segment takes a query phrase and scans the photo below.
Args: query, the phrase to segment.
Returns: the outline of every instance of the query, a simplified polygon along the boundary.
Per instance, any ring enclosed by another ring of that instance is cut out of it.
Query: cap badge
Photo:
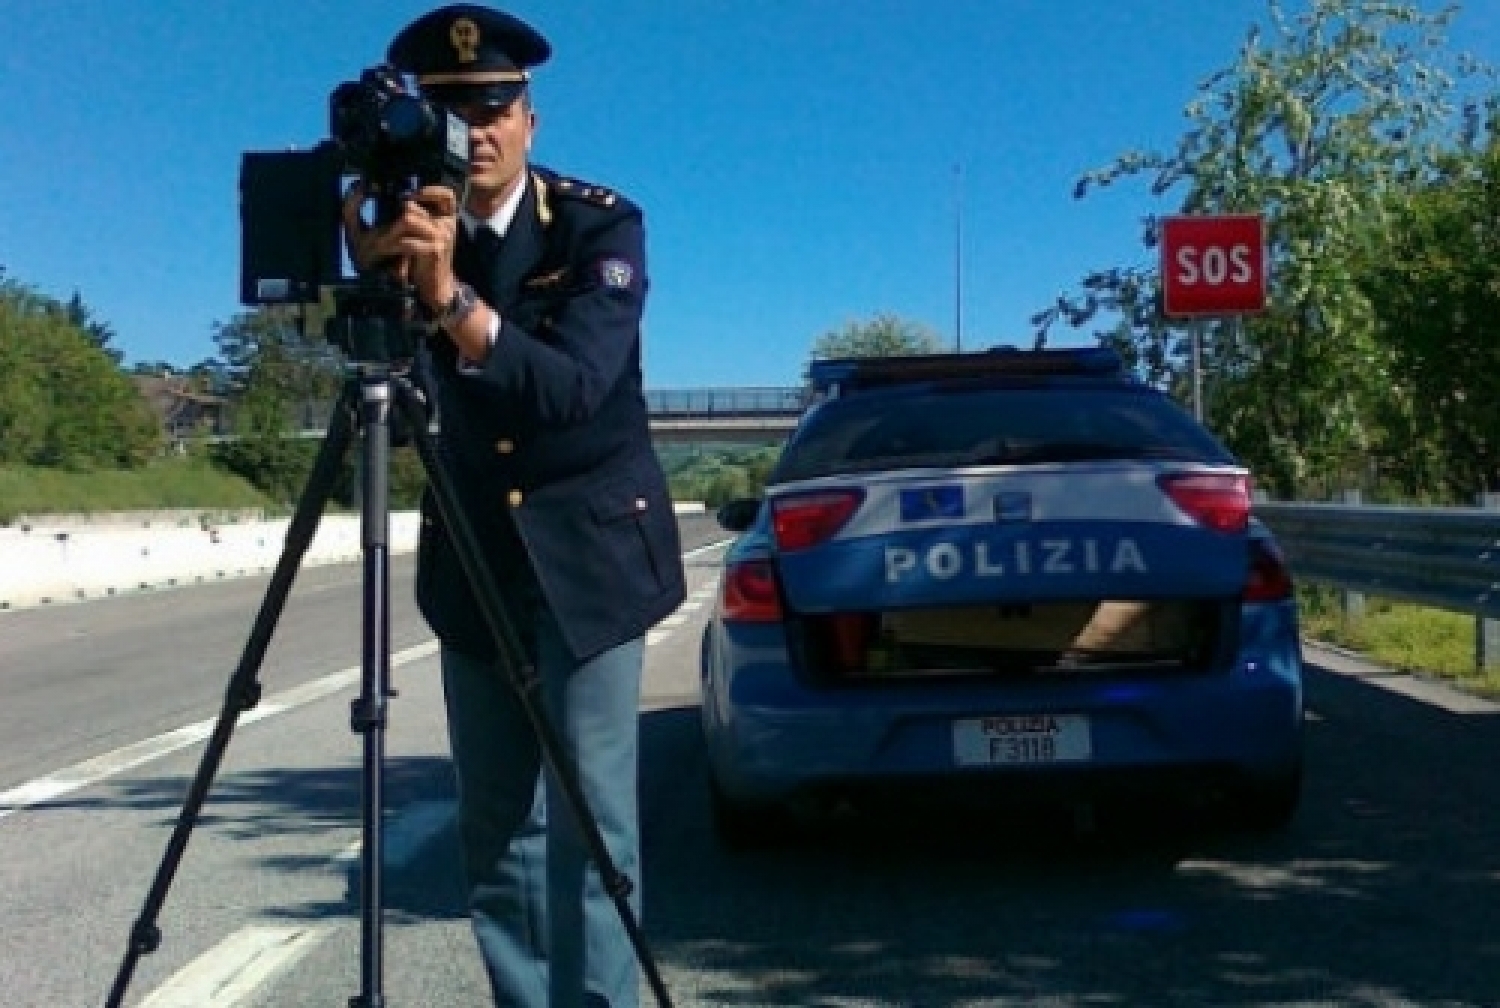
[[[477,61],[480,38],[480,30],[475,21],[466,17],[455,19],[450,28],[449,37],[456,51],[460,63],[471,63]]]
[[[630,264],[620,259],[608,259],[601,264],[601,272],[603,281],[606,287],[613,289],[627,289],[630,285],[633,275],[633,270]]]

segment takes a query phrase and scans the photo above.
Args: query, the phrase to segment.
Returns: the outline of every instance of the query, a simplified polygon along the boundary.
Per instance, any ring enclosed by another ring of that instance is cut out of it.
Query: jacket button
[[[523,493],[519,490],[511,490],[508,495],[508,502],[511,508],[519,507],[522,503],[524,498]]]
[[[634,506],[637,511],[643,511],[647,509],[648,503],[645,498],[637,498],[634,503]]]
[[[515,449],[515,445],[513,441],[509,439],[501,439],[495,444],[496,451],[501,454],[511,454]]]

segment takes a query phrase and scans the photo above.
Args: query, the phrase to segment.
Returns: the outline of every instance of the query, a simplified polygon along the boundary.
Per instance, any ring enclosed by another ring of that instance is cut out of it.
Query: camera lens
[[[432,125],[430,112],[425,103],[418,99],[405,95],[392,97],[385,110],[385,131],[390,141],[399,145],[418,141],[430,133]]]

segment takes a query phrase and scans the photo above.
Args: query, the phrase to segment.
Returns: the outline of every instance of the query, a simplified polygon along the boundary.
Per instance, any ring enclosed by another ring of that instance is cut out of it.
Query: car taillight
[[[1231,533],[1243,532],[1248,526],[1252,506],[1249,477],[1241,475],[1213,474],[1200,473],[1196,474],[1170,474],[1159,477],[1158,485],[1182,511],[1199,523],[1216,531]]]
[[[769,560],[751,560],[729,565],[724,579],[721,603],[721,616],[726,621],[759,623],[781,621],[782,613],[773,565]]]
[[[1294,590],[1293,581],[1281,555],[1274,545],[1262,540],[1252,540],[1250,544],[1250,566],[1243,597],[1245,602],[1266,602],[1283,601],[1291,598]]]
[[[864,495],[862,490],[850,489],[846,490],[810,492],[777,497],[772,500],[773,530],[778,549],[785,552],[806,549],[827,540],[837,533],[859,507]]]

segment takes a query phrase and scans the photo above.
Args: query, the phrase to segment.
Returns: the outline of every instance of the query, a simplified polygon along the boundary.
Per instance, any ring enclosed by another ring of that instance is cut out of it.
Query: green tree
[[[194,368],[215,374],[232,392],[259,395],[265,400],[280,403],[289,424],[296,420],[300,404],[307,400],[332,401],[342,382],[341,363],[335,350],[323,339],[322,332],[327,309],[315,305],[304,318],[299,310],[272,306],[236,314],[229,322],[216,324],[213,338],[220,352],[217,362],[202,362]]]
[[[45,466],[81,469],[141,466],[160,449],[160,426],[150,408],[110,356],[71,319],[66,307],[15,281],[0,278],[0,464]]]
[[[1500,320],[1500,145],[1491,129],[1485,149],[1455,153],[1442,179],[1390,200],[1387,241],[1371,248],[1359,269],[1360,283],[1378,316],[1377,336],[1392,358],[1393,384],[1420,409],[1382,409],[1378,416],[1389,436],[1378,457],[1382,472],[1402,497],[1434,497],[1442,501],[1467,502],[1475,490],[1500,490],[1500,346],[1494,327]]]
[[[99,349],[118,367],[124,357],[121,351],[111,346],[115,333],[111,326],[96,317],[90,308],[85,305],[79,292],[75,291],[64,307],[65,314],[70,323],[84,333],[90,342]]]
[[[1382,432],[1375,418],[1377,409],[1411,418],[1421,409],[1410,388],[1394,380],[1394,353],[1379,336],[1376,314],[1357,270],[1364,254],[1384,241],[1390,195],[1429,180],[1462,128],[1454,103],[1456,83],[1475,67],[1445,48],[1455,8],[1428,14],[1413,4],[1374,0],[1313,0],[1295,17],[1270,0],[1270,30],[1252,27],[1233,64],[1209,76],[1185,110],[1191,126],[1171,153],[1131,151],[1079,180],[1077,197],[1126,176],[1151,175],[1153,195],[1178,194],[1174,213],[1256,212],[1266,217],[1271,282],[1268,312],[1239,326],[1211,326],[1205,351],[1210,423],[1279,495],[1312,494],[1361,477]],[[1100,317],[1119,320],[1099,336],[1125,349],[1145,374],[1170,388],[1182,389],[1187,354],[1184,328],[1160,318],[1157,267],[1149,263],[1100,270],[1084,278],[1081,293],[1063,297],[1035,317],[1039,345],[1054,324],[1086,325]],[[1159,217],[1145,220],[1144,246],[1154,253],[1159,237]]]
[[[239,314],[215,327],[214,338],[220,350],[220,361],[212,368],[200,364],[200,373],[211,377],[234,397],[233,426],[238,439],[220,446],[215,453],[215,462],[246,479],[284,505],[293,502],[305,484],[318,442],[291,436],[310,423],[321,423],[342,382],[339,358],[321,337],[324,310],[310,310],[305,321],[293,310],[269,307]],[[338,496],[347,501],[353,494],[348,468]]]
[[[714,450],[700,449],[685,457],[680,457],[669,466],[669,478],[674,500],[701,500],[711,507],[716,507],[732,499],[761,496],[767,478],[781,451],[780,445],[766,445],[749,448],[722,448]]]
[[[812,347],[811,355],[814,360],[855,357],[900,356],[938,353],[943,349],[942,340],[934,330],[920,323],[904,320],[892,314],[884,313],[864,321],[852,321],[819,336]]]

